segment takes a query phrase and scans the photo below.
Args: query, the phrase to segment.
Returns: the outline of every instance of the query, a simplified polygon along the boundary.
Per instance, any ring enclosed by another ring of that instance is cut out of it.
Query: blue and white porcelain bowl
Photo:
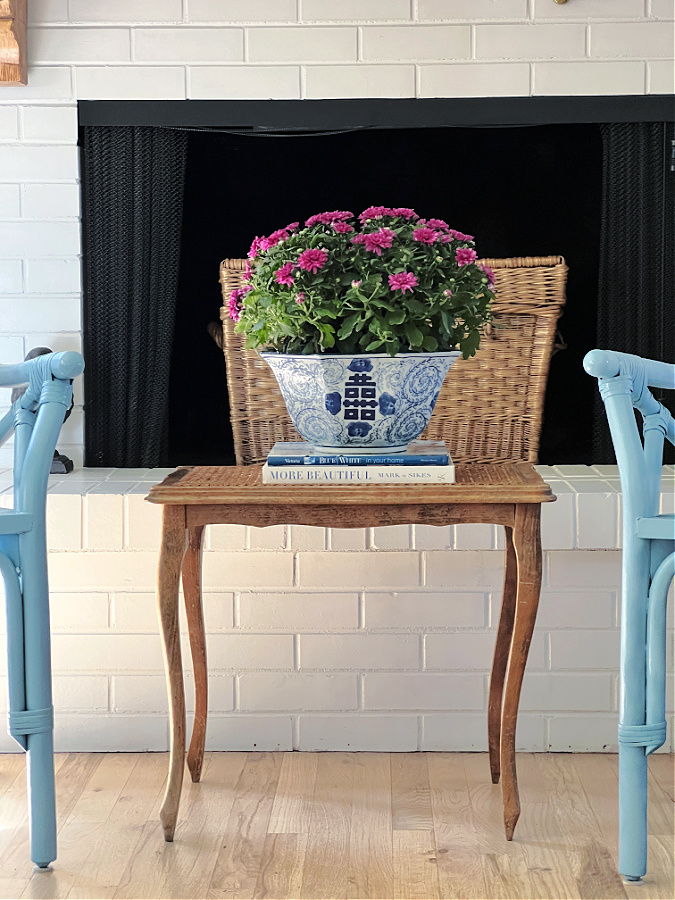
[[[350,453],[367,453],[375,449],[383,449],[389,452],[404,452],[410,441],[418,438],[428,424],[446,374],[453,362],[461,355],[459,351],[400,354],[394,357],[383,354],[335,355],[294,355],[263,351],[260,355],[270,366],[276,378],[293,424],[304,440],[312,444],[320,453],[348,449]]]

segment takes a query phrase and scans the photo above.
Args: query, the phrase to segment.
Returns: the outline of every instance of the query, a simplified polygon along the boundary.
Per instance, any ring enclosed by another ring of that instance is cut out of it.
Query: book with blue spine
[[[329,455],[317,453],[313,445],[307,442],[276,442],[267,456],[267,466],[354,466],[358,467],[371,466],[448,466],[451,462],[445,441],[415,440],[410,443],[404,453],[387,453],[383,450],[374,449],[370,454],[339,454]]]

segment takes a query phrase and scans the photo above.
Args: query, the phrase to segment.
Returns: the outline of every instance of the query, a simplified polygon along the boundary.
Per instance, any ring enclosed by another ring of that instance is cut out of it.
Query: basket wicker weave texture
[[[562,256],[480,260],[495,272],[497,298],[492,306],[494,321],[486,329],[477,354],[468,360],[458,360],[449,370],[429,424],[421,438],[446,441],[454,462],[537,461],[545,389],[558,319],[564,306],[567,267]],[[238,466],[263,462],[275,441],[301,440],[291,422],[272,371],[254,350],[245,350],[245,336],[235,332],[226,306],[221,307],[227,380],[236,459]],[[226,305],[231,289],[241,287],[246,260],[224,259],[220,268],[220,281]]]

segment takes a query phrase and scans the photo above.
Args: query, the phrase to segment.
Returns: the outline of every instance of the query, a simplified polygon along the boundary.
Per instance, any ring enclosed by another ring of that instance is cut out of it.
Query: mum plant
[[[262,347],[287,354],[362,353],[436,352],[459,349],[465,358],[474,355],[479,345],[482,326],[491,319],[490,305],[494,297],[494,276],[488,267],[477,263],[473,236],[451,229],[443,219],[422,219],[411,209],[372,206],[356,217],[349,211],[326,212],[309,217],[302,228],[297,221],[264,237],[256,237],[249,252],[243,288],[232,291],[229,300],[229,314],[237,323],[234,330],[247,336],[246,348]]]

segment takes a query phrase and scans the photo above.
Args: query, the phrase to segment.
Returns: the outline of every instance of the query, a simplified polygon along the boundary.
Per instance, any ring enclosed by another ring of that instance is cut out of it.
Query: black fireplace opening
[[[539,458],[542,464],[610,463],[614,461],[595,381],[583,372],[583,355],[597,345],[667,359],[672,349],[672,322],[666,312],[672,300],[673,229],[668,198],[673,182],[665,163],[673,125],[646,121],[607,125],[618,116],[592,102],[583,116],[561,115],[555,101],[548,119],[532,99],[504,126],[497,110],[474,118],[472,101],[457,101],[464,114],[433,117],[434,110],[453,109],[452,101],[343,101],[315,104],[316,116],[306,115],[307,101],[245,105],[246,116],[263,118],[263,125],[237,120],[244,107],[227,102],[227,115],[211,117],[212,108],[200,102],[108,104],[81,104],[84,257],[85,445],[86,465],[234,464],[224,358],[209,332],[223,302],[218,278],[221,259],[245,257],[253,238],[323,210],[347,209],[357,214],[369,205],[413,207],[423,217],[443,218],[455,229],[474,234],[479,257],[563,256],[569,266],[567,297],[547,386]],[[286,107],[286,124],[273,118]],[[637,119],[635,103],[624,106]]]
[[[547,392],[540,452],[541,464],[591,462],[593,387],[581,365],[584,354],[595,346],[602,168],[602,145],[599,126],[588,124],[511,127],[357,130],[334,134],[287,136],[191,132],[188,136],[179,283],[169,399],[169,464],[224,464],[233,460],[222,354],[207,332],[207,323],[218,318],[222,301],[217,272],[220,259],[246,257],[253,238],[325,210],[344,209],[358,214],[370,205],[412,207],[423,217],[444,218],[453,228],[474,235],[480,257],[564,256],[569,267],[567,301],[559,332],[567,348],[553,356]]]

